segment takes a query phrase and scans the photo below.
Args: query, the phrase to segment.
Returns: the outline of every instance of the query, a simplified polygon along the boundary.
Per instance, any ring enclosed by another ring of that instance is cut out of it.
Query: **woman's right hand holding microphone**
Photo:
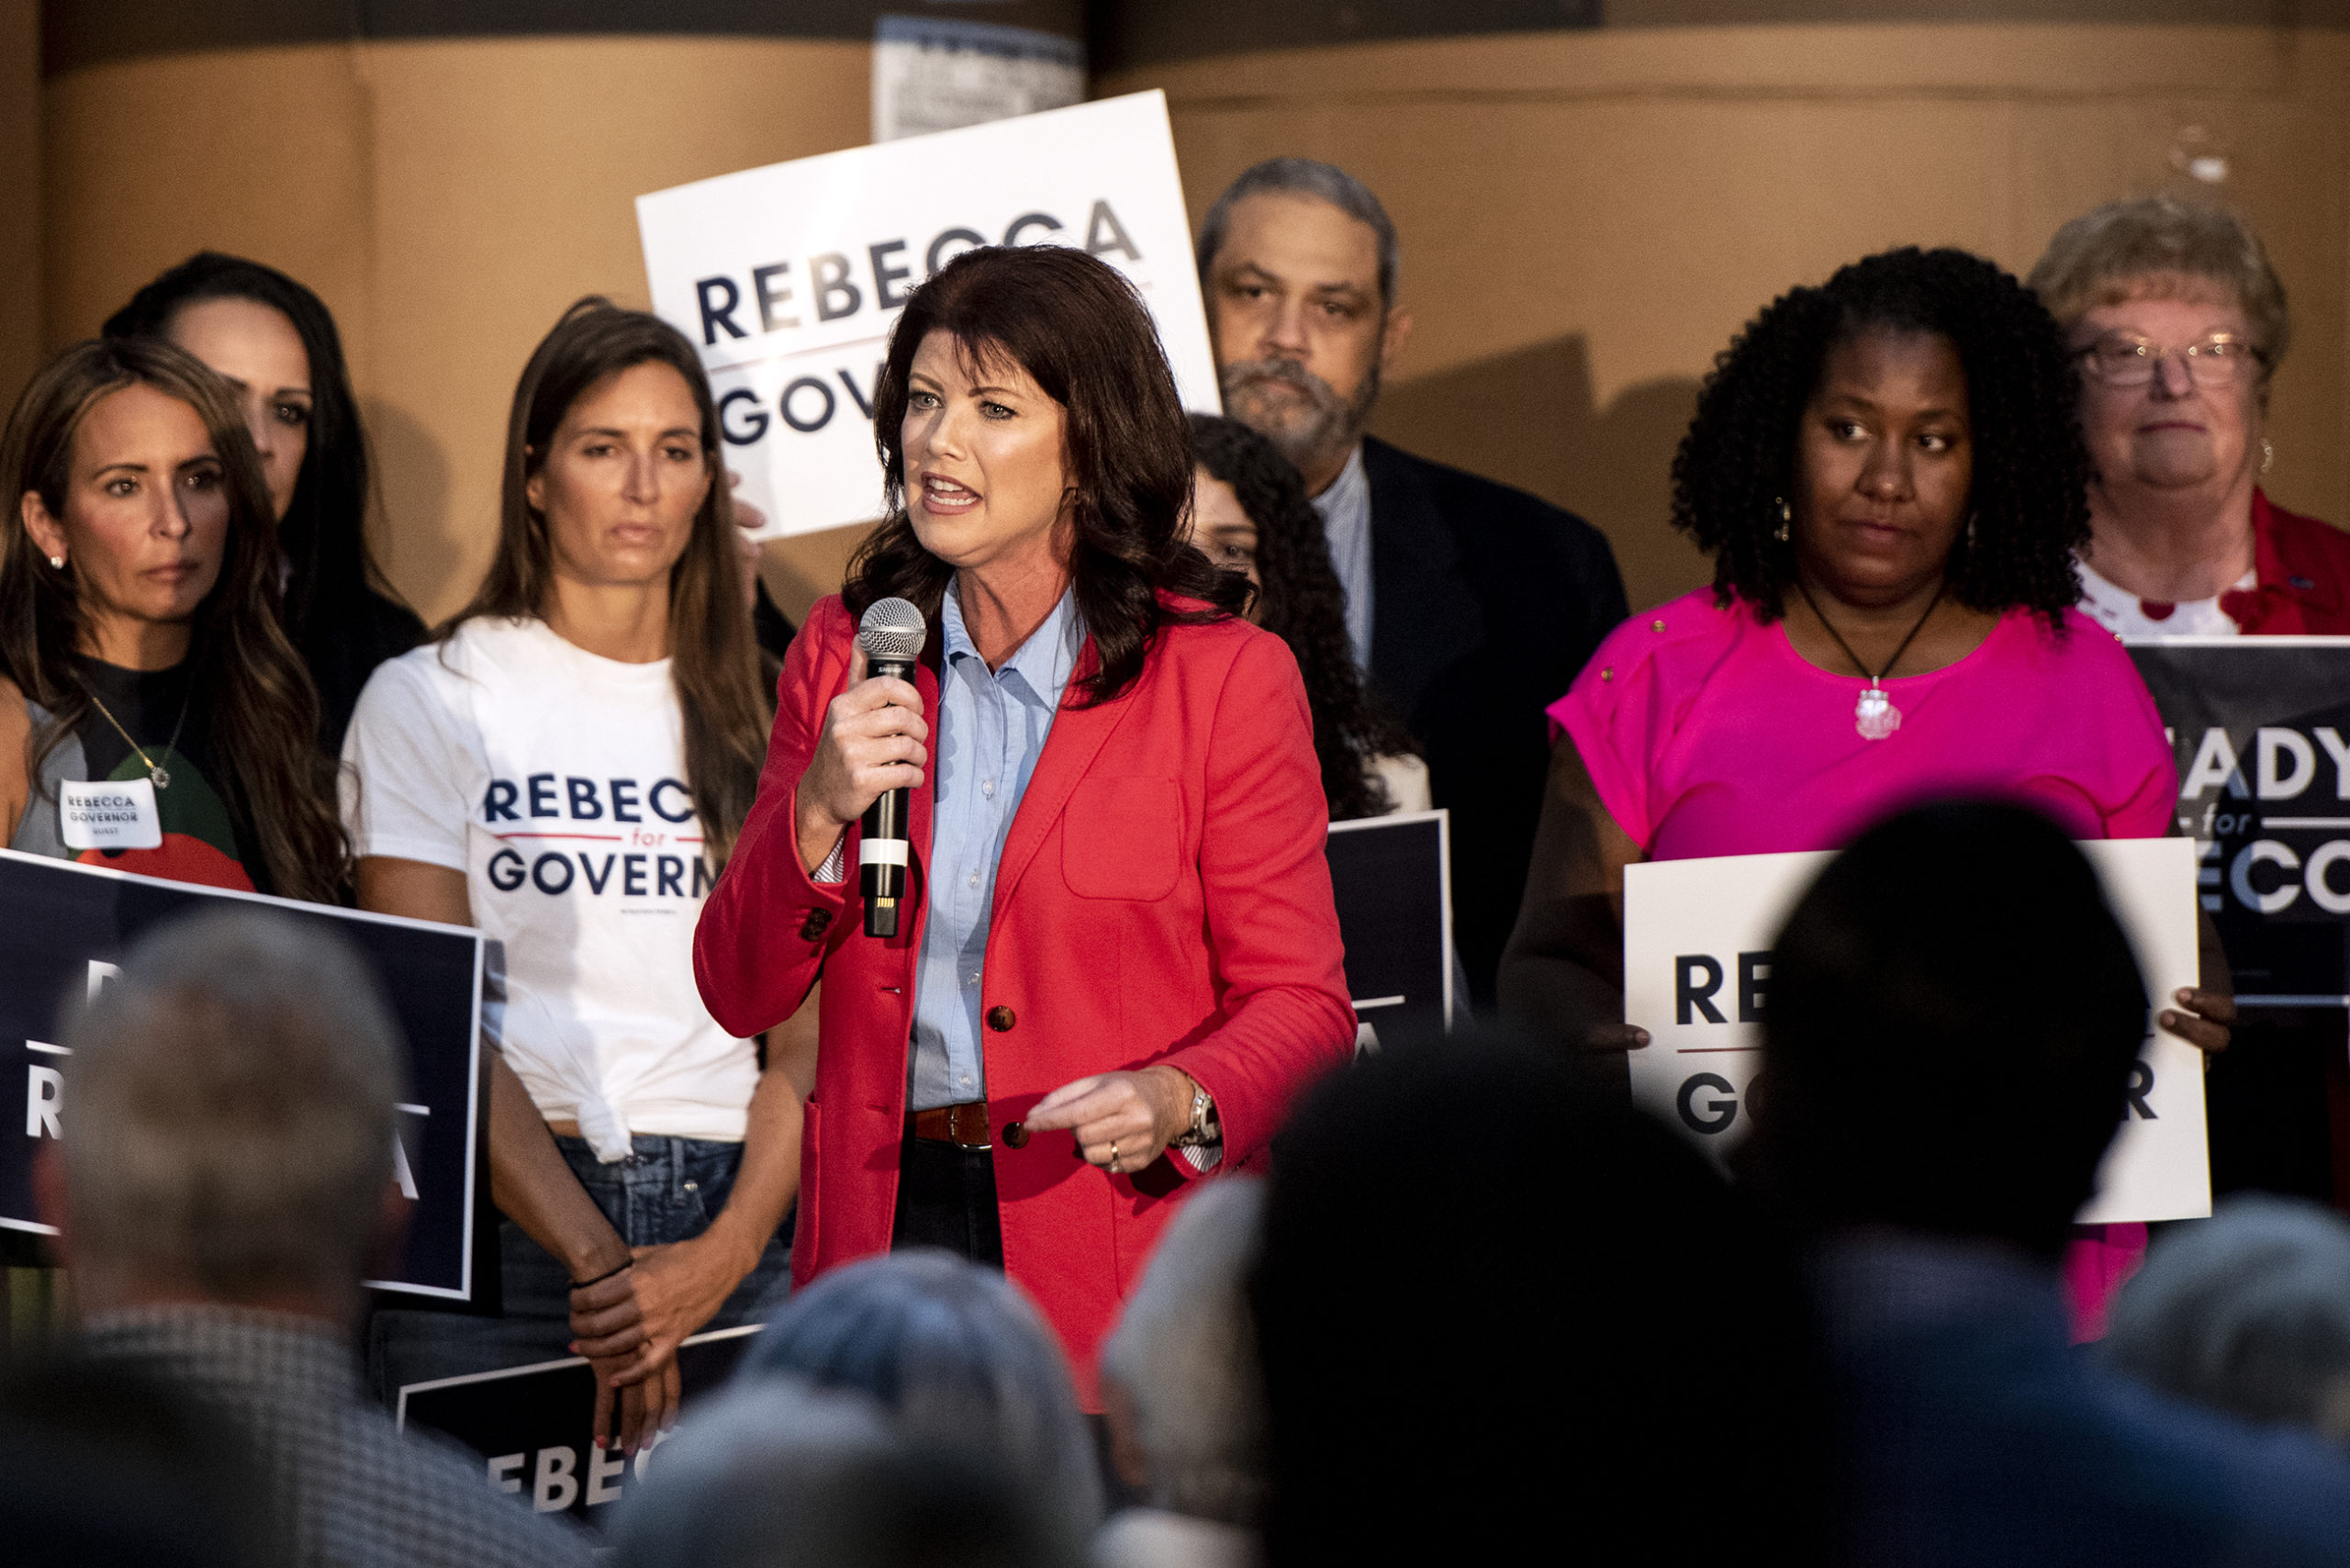
[[[825,863],[845,831],[883,792],[901,788],[918,788],[923,783],[928,733],[920,695],[910,682],[888,677],[867,677],[867,656],[860,647],[853,652],[849,687],[828,705],[820,738],[798,788],[795,805],[796,841],[803,868],[811,875]]]

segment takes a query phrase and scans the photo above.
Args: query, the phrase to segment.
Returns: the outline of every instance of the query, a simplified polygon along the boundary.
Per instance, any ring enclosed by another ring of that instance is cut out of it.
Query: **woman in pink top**
[[[1499,977],[1503,1012],[1601,1053],[1645,1047],[1648,1036],[1621,1021],[1622,868],[1638,860],[1836,848],[1888,812],[1932,796],[1988,793],[2034,805],[2080,838],[2162,835],[2177,790],[2169,747],[2153,702],[2121,647],[2077,611],[2072,554],[2087,539],[2086,459],[2075,419],[2076,382],[2049,315],[2009,274],[1963,252],[1904,250],[1872,257],[1774,302],[1721,356],[1674,464],[1674,521],[1716,560],[1715,586],[1633,618],[1611,635],[1550,713],[1559,738],[1524,902]],[[2181,991],[2161,1024],[2207,1050],[2225,1046],[2233,1003],[2220,991]],[[2075,1262],[2076,1301],[2100,1306],[2109,1249],[2087,1249]],[[2143,1249],[2143,1226],[2115,1239],[2128,1259]]]

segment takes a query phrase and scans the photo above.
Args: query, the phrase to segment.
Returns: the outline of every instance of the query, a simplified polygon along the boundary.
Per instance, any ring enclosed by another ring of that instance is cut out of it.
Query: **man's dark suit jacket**
[[[1588,522],[1530,495],[1365,439],[1362,457],[1370,492],[1373,587],[1372,683],[1419,740],[1428,762],[1435,804],[1449,809],[1455,940],[1479,1007],[1491,1008],[1498,961],[1518,909],[1543,794],[1550,748],[1546,707],[1563,694],[1598,644],[1628,614],[1625,591],[1607,541]]]

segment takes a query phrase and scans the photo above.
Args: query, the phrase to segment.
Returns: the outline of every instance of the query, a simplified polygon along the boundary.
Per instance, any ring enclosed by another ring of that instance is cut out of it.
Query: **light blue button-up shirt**
[[[1371,530],[1371,508],[1360,442],[1357,443],[1337,479],[1311,502],[1324,524],[1328,555],[1344,595],[1344,617],[1351,651],[1358,667],[1367,672],[1371,666],[1374,612]]]
[[[995,879],[1008,831],[1043,748],[1081,647],[1083,631],[1071,595],[1066,591],[1049,616],[1000,668],[990,672],[967,632],[954,585],[942,600],[943,670],[930,746],[935,786],[925,924],[919,960],[909,1076],[909,1110],[923,1110],[986,1097],[981,1036],[981,980]]]

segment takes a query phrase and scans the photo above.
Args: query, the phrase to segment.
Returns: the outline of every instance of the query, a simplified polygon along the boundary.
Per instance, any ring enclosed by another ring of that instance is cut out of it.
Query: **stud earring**
[[[1784,498],[1779,498],[1776,503],[1779,521],[1772,537],[1783,543],[1789,542],[1792,519],[1792,510],[1789,504]]]
[[[2260,444],[2263,454],[2263,459],[2260,471],[2264,474],[2267,473],[2273,465],[2274,458],[2274,449],[2272,444],[2267,439],[2262,438]]]
[[[65,564],[64,556],[53,554],[49,557],[50,563],[56,569],[62,569]]]

